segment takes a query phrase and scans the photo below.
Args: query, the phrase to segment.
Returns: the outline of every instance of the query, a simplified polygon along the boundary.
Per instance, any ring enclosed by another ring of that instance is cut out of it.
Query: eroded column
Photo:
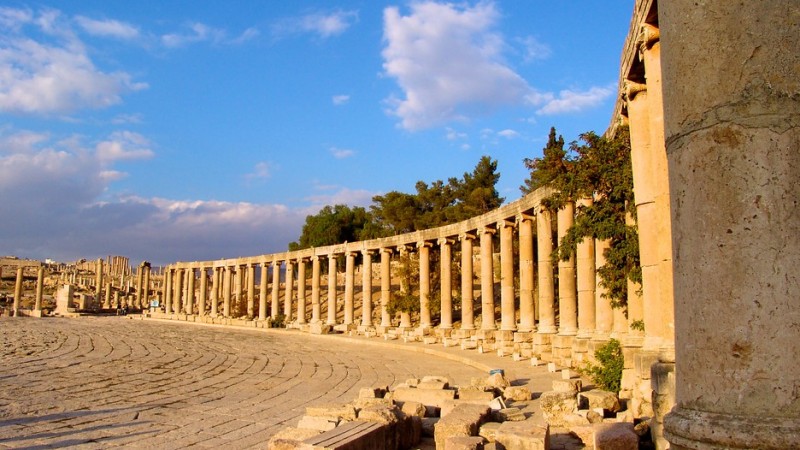
[[[500,231],[500,267],[501,305],[501,330],[508,331],[516,331],[516,318],[514,276],[513,239],[514,223],[505,219],[497,224]]]
[[[221,270],[219,267],[212,267],[212,276],[211,299],[210,316],[215,319],[218,315],[219,291],[220,284]]]
[[[307,301],[306,296],[306,274],[307,260],[304,258],[298,258],[297,295],[297,318],[296,320],[298,324],[306,324],[306,305]]]
[[[520,214],[518,218],[519,254],[520,300],[520,320],[519,331],[528,332],[536,330],[535,323],[534,290],[534,261],[533,242],[532,217],[526,214]]]
[[[195,268],[190,268],[186,270],[187,276],[187,286],[186,309],[186,314],[194,314],[194,306],[195,284]]]
[[[35,297],[34,311],[41,311],[43,291],[44,277],[44,273],[45,269],[44,266],[39,266],[37,272],[36,290]]]
[[[246,291],[247,301],[246,307],[247,309],[246,316],[248,320],[255,317],[255,263],[249,263],[246,265],[247,269],[247,293]]]
[[[362,326],[367,327],[372,327],[372,259],[373,250],[362,250],[362,256],[363,260],[362,267]]]
[[[149,295],[150,287],[150,283],[151,267],[149,262],[144,265],[143,288],[143,295],[144,301],[142,307],[146,309],[150,307],[150,300]]]
[[[440,238],[437,242],[440,249],[440,306],[441,314],[440,328],[445,329],[451,329],[453,325],[452,286],[452,248],[453,240],[449,238]]]
[[[419,263],[419,279],[420,301],[420,328],[429,328],[431,324],[430,297],[431,290],[430,285],[430,248],[431,244],[428,242],[420,242],[417,244]]]
[[[328,271],[327,314],[327,319],[326,324],[333,326],[336,325],[336,310],[337,288],[337,255],[331,253],[328,257],[329,270]]]
[[[198,301],[198,314],[201,316],[205,316],[206,312],[208,296],[208,269],[205,267],[200,267],[200,274],[199,283],[200,285]]]
[[[286,262],[285,280],[284,309],[285,323],[289,324],[292,320],[292,308],[294,280],[294,262],[288,259]]]
[[[320,287],[320,257],[316,255],[312,257],[312,291],[311,296],[312,312],[311,323],[317,324],[321,321]]]
[[[559,259],[558,265],[559,283],[559,334],[563,336],[571,336],[577,334],[577,308],[576,289],[575,266],[575,256],[572,254],[568,260]],[[557,232],[559,245],[567,233],[574,223],[574,203],[568,202],[557,212]]]
[[[610,300],[607,296],[607,291],[598,272],[596,277],[595,292],[595,310],[596,314],[594,340],[605,340],[609,339],[613,326],[613,311]],[[606,261],[605,253],[611,243],[607,240],[595,240],[595,266],[598,271],[605,265]]]
[[[391,297],[391,260],[393,252],[392,248],[382,248],[380,252],[381,258],[381,327],[391,327],[391,317],[388,311],[388,307]]]
[[[537,244],[538,266],[539,296],[539,320],[538,333],[543,334],[549,334],[556,333],[555,318],[555,299],[552,254],[553,248],[552,235],[551,214],[546,208],[541,207],[536,217],[537,227]]]
[[[223,317],[227,318],[231,318],[231,292],[233,272],[233,268],[230,266],[225,266],[224,271],[224,277],[222,285],[223,299]]]
[[[173,287],[172,288],[173,278],[173,269],[167,268],[164,272],[164,310],[166,314],[170,314],[172,311]]]
[[[182,312],[183,304],[183,296],[184,274],[184,269],[176,269],[174,279],[173,311],[175,314],[179,314]]]
[[[281,262],[276,260],[272,264],[272,279],[271,302],[271,317],[274,321],[280,314],[280,303],[279,299],[280,293],[280,282]]]
[[[259,302],[258,319],[262,321],[267,319],[267,307],[268,285],[268,262],[262,261],[260,264],[259,291]]]
[[[355,260],[355,253],[349,251],[346,255],[345,291],[344,306],[344,325],[351,325],[354,320],[354,282]]]
[[[580,339],[590,339],[594,333],[595,329],[595,288],[596,284],[595,253],[595,240],[587,236],[577,244],[576,254],[577,276],[578,314],[578,330],[577,337]],[[583,199],[578,201],[578,207],[588,206],[592,204],[592,199]]]
[[[461,264],[461,288],[462,306],[461,310],[462,320],[462,329],[471,330],[475,328],[474,323],[474,287],[473,248],[474,234],[466,233],[459,236],[461,244],[462,255]]]

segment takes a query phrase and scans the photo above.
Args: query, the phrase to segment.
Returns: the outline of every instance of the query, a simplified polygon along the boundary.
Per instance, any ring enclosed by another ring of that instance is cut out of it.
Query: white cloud
[[[372,198],[379,193],[362,190],[357,190],[335,186],[316,186],[317,190],[322,191],[332,191],[330,192],[325,192],[306,198],[312,205],[313,211],[309,214],[313,214],[326,205],[332,205],[343,204],[351,206],[361,206],[366,207],[372,203]]]
[[[140,134],[128,131],[120,131],[112,134],[109,139],[101,142],[97,144],[95,153],[99,161],[106,163],[123,160],[134,160],[147,159],[151,158],[154,154],[149,148],[149,141]]]
[[[356,152],[351,149],[344,149],[335,147],[331,147],[330,150],[331,154],[337,159],[343,159],[348,158],[354,156]]]
[[[505,129],[498,132],[498,136],[503,137],[507,139],[512,139],[516,138],[520,136],[518,132],[514,130],[510,129]]]
[[[83,16],[76,16],[75,21],[88,33],[92,35],[106,37],[111,37],[128,40],[134,39],[139,36],[139,30],[135,27],[129,24],[115,20],[108,19],[104,20],[99,20],[93,19]]]
[[[586,91],[582,91],[564,90],[560,91],[558,97],[549,99],[544,106],[537,110],[537,114],[542,115],[550,115],[577,112],[597,106],[605,99],[614,94],[615,90],[613,87],[593,87]]]
[[[250,27],[244,31],[237,37],[231,40],[231,44],[240,44],[252,40],[260,35],[260,31],[254,27]]]
[[[181,33],[171,33],[162,35],[161,40],[165,46],[172,48],[182,47],[191,44],[208,41],[214,43],[220,43],[224,41],[226,34],[224,30],[211,27],[202,23],[196,22],[188,25],[188,31]]]
[[[346,104],[350,100],[350,96],[342,94],[343,95],[335,95],[332,97],[332,101],[334,105],[338,106]]]
[[[358,21],[358,11],[344,11],[340,10],[332,13],[314,13],[308,14],[298,17],[284,19],[274,24],[272,28],[273,34],[277,37],[281,37],[294,34],[309,33],[314,34],[323,39],[343,34],[349,28]]]
[[[84,45],[74,34],[68,24],[61,20],[58,11],[47,10],[35,16],[25,10],[4,9],[0,20],[11,25],[0,31],[0,111],[10,113],[39,114],[66,113],[85,108],[102,108],[119,103],[123,94],[147,88],[146,83],[134,82],[129,74],[123,72],[105,73],[94,66]],[[38,40],[21,34],[25,26],[34,26],[44,33]]]
[[[459,7],[453,4],[443,4],[432,2],[412,3],[410,15],[402,16],[396,6],[384,9],[384,37],[386,45],[382,52],[385,73],[396,79],[406,97],[402,99],[389,99],[392,113],[400,118],[402,127],[409,130],[419,130],[451,121],[467,119],[470,114],[482,113],[502,105],[522,104],[531,90],[526,81],[503,62],[501,52],[505,45],[501,36],[493,30],[500,15],[492,2],[482,2],[472,7]]]
[[[530,36],[516,40],[524,47],[523,61],[527,63],[535,60],[546,59],[552,54],[549,46],[540,42],[535,38]]]
[[[468,137],[466,133],[460,132],[457,131],[447,126],[446,131],[446,139],[452,141],[456,140],[465,139]]]
[[[255,164],[253,172],[246,174],[245,177],[246,180],[265,179],[269,178],[271,175],[272,168],[270,164],[262,161]]]

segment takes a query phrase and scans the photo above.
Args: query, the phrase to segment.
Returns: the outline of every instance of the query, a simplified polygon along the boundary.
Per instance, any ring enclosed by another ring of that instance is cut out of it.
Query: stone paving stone
[[[447,377],[453,385],[467,386],[472,377],[486,376],[486,367],[502,367],[510,379],[522,379],[535,393],[548,389],[553,377],[547,378],[544,390],[535,387],[545,368],[531,369],[529,365],[453,349],[453,353],[429,354],[430,346],[390,343],[328,335],[315,337],[285,330],[248,330],[116,317],[31,319],[1,317],[0,328],[0,448],[71,446],[82,448],[136,447],[141,448],[181,448],[190,446],[234,448],[262,448],[272,434],[287,426],[295,426],[307,406],[349,402],[358,397],[360,388],[396,385],[408,379],[433,374]]]

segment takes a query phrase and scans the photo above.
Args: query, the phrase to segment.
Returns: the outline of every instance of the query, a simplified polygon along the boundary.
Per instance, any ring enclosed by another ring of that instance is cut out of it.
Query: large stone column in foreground
[[[674,449],[749,448],[796,448],[800,429],[800,281],[798,266],[800,259],[800,50],[800,4],[795,0],[777,0],[758,2],[734,2],[727,0],[674,0],[658,5],[661,34],[665,123],[672,211],[676,344],[676,405],[665,421],[666,435]]]

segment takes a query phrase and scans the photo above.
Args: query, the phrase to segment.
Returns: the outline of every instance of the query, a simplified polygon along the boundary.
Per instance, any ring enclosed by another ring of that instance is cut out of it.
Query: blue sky
[[[385,2],[381,1],[136,1],[79,0],[67,2],[4,2],[0,7],[0,235],[0,254],[65,261],[116,254],[162,263],[243,256],[282,251],[299,236],[305,216],[328,204],[369,205],[373,196],[392,191],[413,192],[415,182],[461,177],[485,154],[499,161],[499,190],[508,202],[520,197],[519,188],[527,174],[522,159],[539,155],[552,125],[570,142],[589,129],[600,133],[608,126],[616,93],[620,56],[634,1]]]

